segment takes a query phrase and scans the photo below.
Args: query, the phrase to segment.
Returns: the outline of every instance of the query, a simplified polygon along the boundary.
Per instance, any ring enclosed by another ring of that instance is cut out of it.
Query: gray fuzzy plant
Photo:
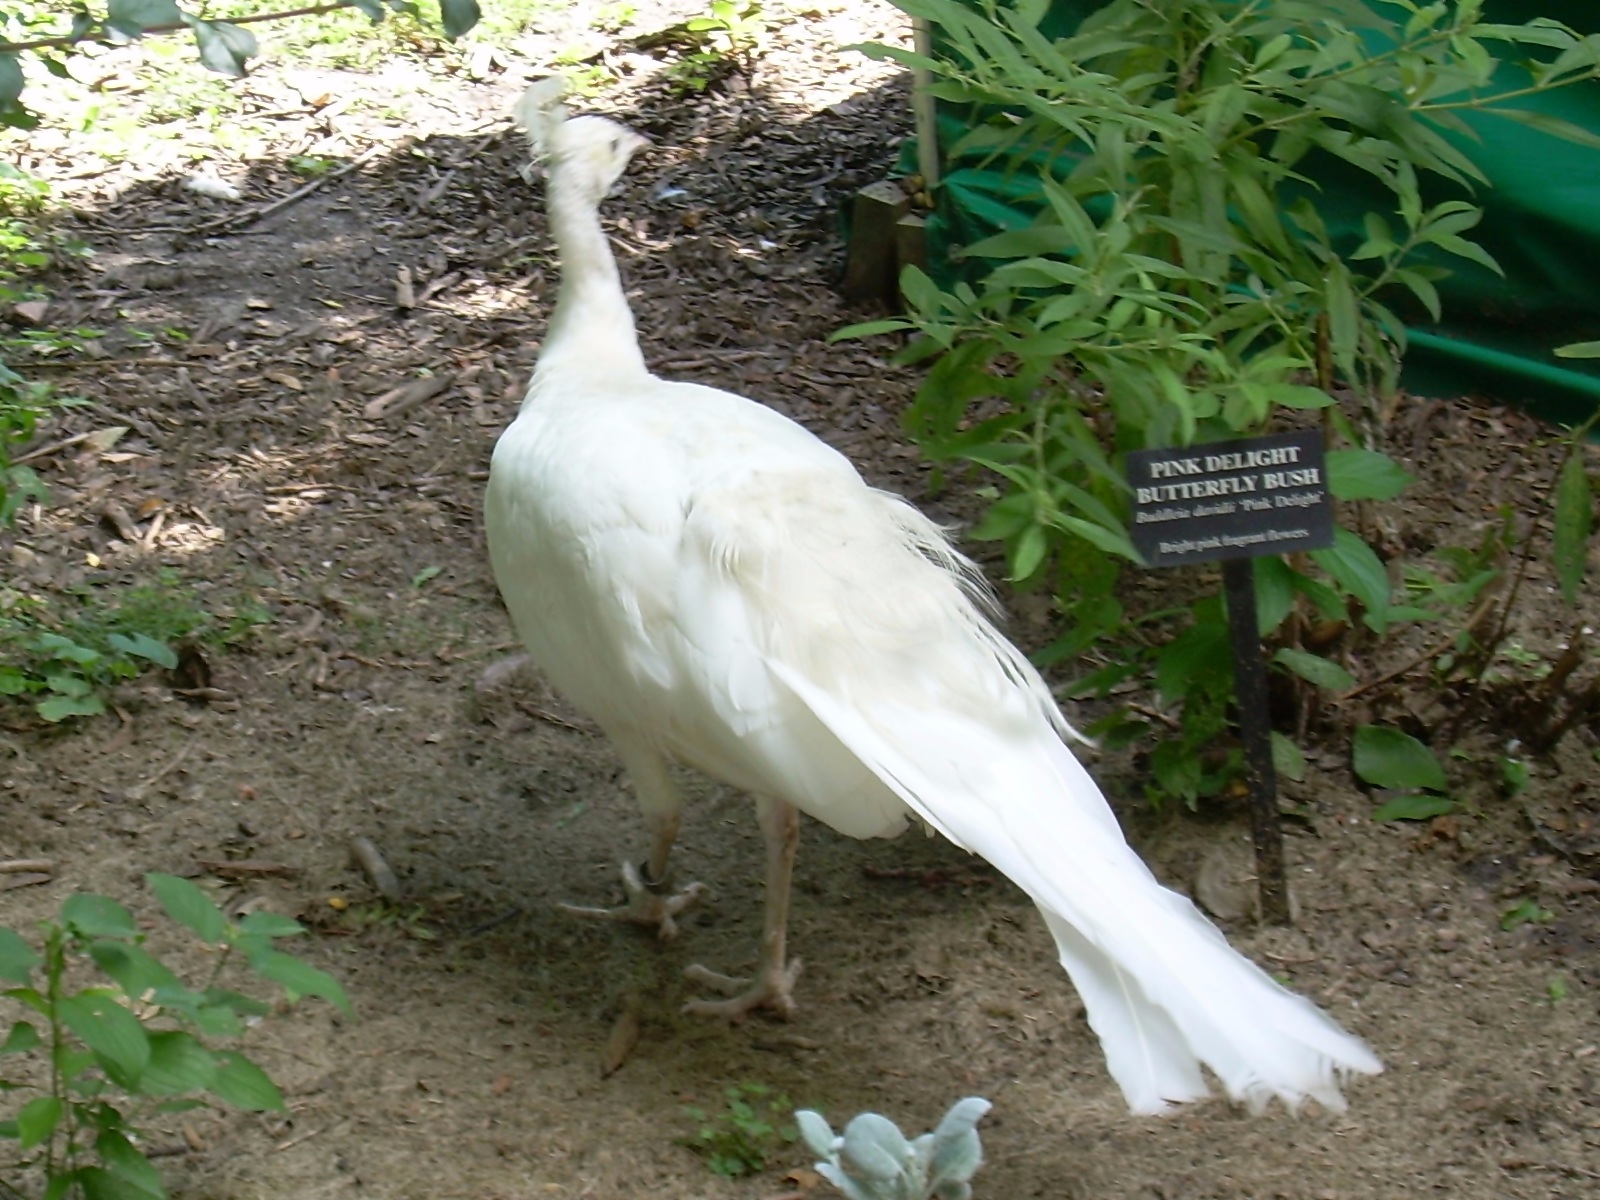
[[[982,1163],[982,1148],[975,1126],[991,1107],[990,1102],[980,1097],[968,1097],[955,1103],[933,1131],[909,1141],[892,1121],[876,1113],[862,1113],[846,1124],[842,1136],[836,1136],[827,1121],[815,1111],[801,1110],[795,1114],[801,1137],[808,1148],[820,1158],[815,1169],[849,1200],[971,1200],[970,1180]]]

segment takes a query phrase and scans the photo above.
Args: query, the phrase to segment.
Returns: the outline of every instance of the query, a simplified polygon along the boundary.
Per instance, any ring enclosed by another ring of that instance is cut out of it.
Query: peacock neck
[[[635,327],[612,250],[602,228],[597,205],[557,175],[551,177],[548,196],[549,221],[561,265],[561,277],[556,304],[535,374],[536,390],[541,378],[603,375],[609,377],[647,374]]]

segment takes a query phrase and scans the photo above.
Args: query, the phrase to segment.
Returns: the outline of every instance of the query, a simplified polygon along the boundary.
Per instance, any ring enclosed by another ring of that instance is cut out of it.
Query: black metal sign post
[[[1133,538],[1136,547],[1152,566],[1221,560],[1233,655],[1236,699],[1240,717],[1262,917],[1266,923],[1286,925],[1291,922],[1270,735],[1266,678],[1258,627],[1252,558],[1259,555],[1325,548],[1333,542],[1332,502],[1326,486],[1323,443],[1319,431],[1301,432],[1129,454],[1128,473],[1134,493]]]
[[[1271,748],[1266,675],[1257,624],[1253,562],[1250,557],[1223,561],[1222,572],[1233,653],[1236,701],[1240,712],[1255,861],[1263,922],[1276,925],[1291,924],[1283,841],[1278,819],[1277,784]]]

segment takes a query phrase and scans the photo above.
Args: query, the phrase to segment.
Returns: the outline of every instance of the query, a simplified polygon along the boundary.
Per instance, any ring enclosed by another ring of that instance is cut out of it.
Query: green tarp
[[[1600,403],[1600,360],[1557,359],[1550,351],[1559,344],[1600,339],[1600,151],[1487,114],[1465,114],[1478,139],[1458,142],[1493,185],[1469,197],[1485,209],[1484,221],[1472,234],[1503,267],[1505,279],[1471,263],[1449,259],[1453,275],[1439,284],[1445,317],[1441,326],[1411,329],[1403,385],[1413,392],[1437,396],[1484,395],[1526,405],[1550,419],[1569,424],[1584,420]],[[1026,226],[1033,216],[1026,181],[946,158],[935,210],[928,220],[928,250],[936,274],[952,275],[948,250],[1004,229]],[[1358,241],[1361,217],[1369,210],[1392,211],[1390,194],[1358,171],[1328,157],[1313,169],[1330,228],[1344,228]],[[1600,0],[1488,0],[1487,19],[1510,23],[1548,15],[1584,33],[1600,33]],[[1600,135],[1600,83],[1589,83],[1518,101],[1522,106],[1541,111]],[[1102,0],[1055,0],[1044,27],[1053,37],[1070,33]],[[940,104],[937,141],[942,150],[957,143],[965,129],[962,109]],[[1431,200],[1449,198],[1451,185],[1441,182]]]

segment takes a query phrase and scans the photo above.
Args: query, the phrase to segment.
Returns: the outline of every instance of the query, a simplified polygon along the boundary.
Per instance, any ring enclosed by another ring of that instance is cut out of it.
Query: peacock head
[[[598,203],[622,175],[633,155],[648,144],[648,139],[609,119],[597,116],[579,116],[564,122],[552,138],[548,154],[548,170],[552,178],[559,174],[581,192],[586,199]]]
[[[622,174],[634,154],[648,144],[648,139],[611,120],[597,116],[568,117],[566,107],[560,102],[564,84],[558,79],[546,79],[532,85],[515,105],[514,118],[528,137],[536,160],[543,162],[550,177],[575,190],[585,201],[599,203]]]

